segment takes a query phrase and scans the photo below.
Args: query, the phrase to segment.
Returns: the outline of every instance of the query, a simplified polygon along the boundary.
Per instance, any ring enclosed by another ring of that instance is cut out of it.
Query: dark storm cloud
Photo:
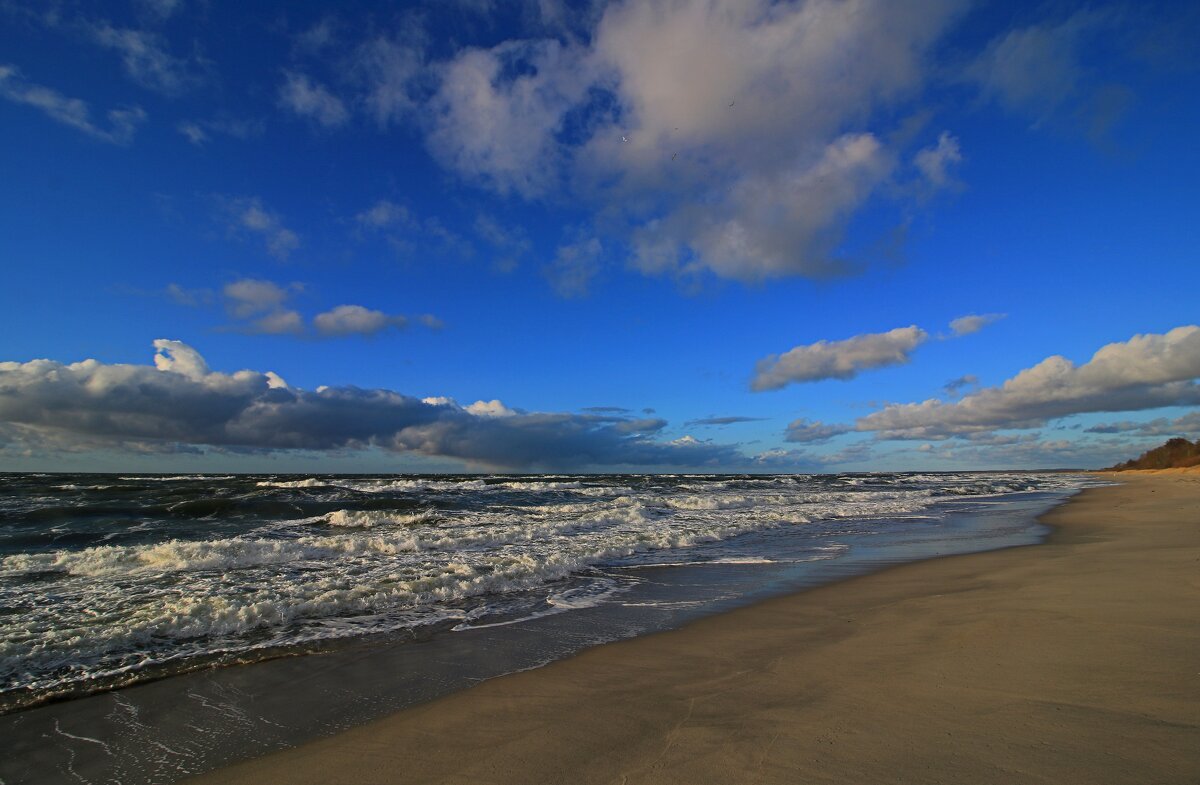
[[[388,390],[323,386],[311,391],[291,387],[275,373],[245,370],[230,374],[213,372],[194,349],[177,341],[158,340],[153,365],[104,364],[93,359],[71,365],[49,360],[0,363],[0,422],[20,427],[13,434],[52,434],[57,442],[106,443],[115,446],[131,442],[277,450],[326,450],[374,447],[463,460],[472,464],[508,468],[634,465],[713,466],[743,463],[747,460],[733,447],[694,441],[658,442],[645,436],[665,427],[665,420],[514,411],[496,402],[462,407],[448,399],[420,399]]]

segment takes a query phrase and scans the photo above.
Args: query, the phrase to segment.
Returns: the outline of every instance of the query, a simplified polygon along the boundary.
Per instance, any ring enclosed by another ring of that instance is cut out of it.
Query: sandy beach
[[[682,629],[595,648],[538,670],[506,676],[338,735],[188,780],[193,783],[790,783],[1196,783],[1200,772],[1200,472],[1111,474],[1123,484],[1087,490],[1042,519],[1056,529],[1044,544],[904,565],[701,620]]]

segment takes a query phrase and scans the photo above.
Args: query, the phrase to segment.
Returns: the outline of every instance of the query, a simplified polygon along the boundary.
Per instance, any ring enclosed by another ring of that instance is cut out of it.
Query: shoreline
[[[58,783],[66,779],[129,785],[175,781],[335,735],[506,674],[534,670],[594,646],[683,627],[695,620],[904,563],[950,554],[975,552],[1040,542],[1049,530],[1035,519],[1070,496],[1059,490],[1039,490],[979,499],[945,499],[932,527],[924,516],[889,521],[885,528],[835,525],[835,530],[814,536],[805,526],[798,541],[783,529],[741,545],[754,553],[770,547],[772,558],[613,568],[607,578],[623,585],[609,601],[498,625],[488,624],[416,641],[365,641],[316,655],[279,658],[225,668],[204,669],[73,700],[49,703],[0,717],[13,754],[0,765],[0,778],[10,783]],[[827,536],[839,544],[836,558],[812,558],[812,544]]]
[[[187,779],[189,783],[284,781],[297,783],[502,782],[726,782],[861,781],[1194,782],[1200,774],[1200,693],[1193,670],[1200,653],[1195,563],[1200,557],[1200,473],[1105,474],[1123,484],[1085,490],[1040,518],[1054,529],[1037,548],[1011,548],[903,564],[691,622],[683,628],[600,646],[532,671],[510,674],[330,737]]]

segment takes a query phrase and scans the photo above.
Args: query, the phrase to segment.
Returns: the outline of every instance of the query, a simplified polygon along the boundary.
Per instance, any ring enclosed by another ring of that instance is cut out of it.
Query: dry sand
[[[1042,519],[1058,528],[1044,545],[904,565],[696,622],[680,630],[599,647],[539,670],[507,676],[321,741],[213,772],[194,783],[472,783],[1054,783],[1200,783],[1200,472],[1122,473],[1122,486],[1090,489]]]

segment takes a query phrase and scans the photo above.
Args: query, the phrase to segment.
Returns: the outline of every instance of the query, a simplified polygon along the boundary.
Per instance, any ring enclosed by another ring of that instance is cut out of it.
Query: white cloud
[[[281,450],[358,449],[373,445],[388,450],[459,459],[471,465],[501,468],[569,468],[593,466],[660,466],[667,467],[744,465],[747,461],[735,448],[687,439],[663,443],[619,427],[623,421],[570,414],[520,412],[495,401],[478,403],[465,409],[446,398],[418,399],[389,390],[323,386],[311,391],[287,386],[277,374],[245,370],[230,374],[212,371],[199,353],[180,341],[158,340],[153,366],[102,363],[95,360],[66,364],[49,360],[0,363],[0,439],[52,438],[62,443],[119,445],[141,441],[162,449],[193,449],[196,445]]]
[[[592,280],[600,273],[603,248],[598,239],[591,237],[575,243],[560,246],[557,250],[555,260],[542,270],[558,295],[565,298],[581,297],[588,294]]]
[[[294,283],[285,288],[270,281],[254,279],[243,279],[227,283],[222,290],[226,310],[231,317],[243,321],[234,328],[242,333],[278,335],[299,334],[305,332],[303,319],[297,311],[285,307],[292,294],[302,288],[299,284]]]
[[[749,281],[797,274],[820,278],[836,275],[847,270],[847,262],[836,255],[846,220],[891,173],[895,162],[877,138],[869,133],[843,135],[829,143],[815,160],[805,156],[762,172],[750,172],[729,178],[721,194],[712,194],[708,201],[685,204],[660,220],[652,221],[633,233],[634,265],[646,273],[673,272],[695,273],[705,268],[723,277]]]
[[[1012,30],[994,39],[985,50],[967,69],[967,76],[978,83],[986,97],[996,100],[1008,108],[1033,115],[1036,122],[1045,120],[1072,97],[1083,79],[1078,50],[1082,37],[1095,25],[1098,17],[1087,11],[1081,11],[1060,23],[1044,23]]]
[[[160,371],[178,373],[192,380],[202,380],[211,373],[205,360],[196,350],[180,341],[165,339],[156,339],[153,343],[156,353],[153,359],[155,367]]]
[[[798,346],[780,355],[771,355],[758,362],[750,389],[757,391],[780,389],[790,383],[814,382],[829,379],[851,379],[861,371],[907,363],[912,352],[928,339],[928,333],[914,325],[881,333],[859,335],[840,341],[819,341],[813,344]]]
[[[365,90],[362,100],[368,112],[380,128],[386,128],[409,117],[418,108],[413,93],[417,81],[422,75],[425,67],[423,53],[415,41],[404,41],[378,36],[360,45],[354,54],[354,64]]]
[[[125,145],[131,142],[137,129],[146,119],[146,113],[139,107],[113,109],[107,113],[108,127],[102,127],[93,122],[88,104],[80,99],[67,97],[50,88],[25,81],[16,67],[11,65],[0,65],[0,96],[10,101],[34,107],[56,121],[74,128],[96,139],[114,144]]]
[[[978,86],[983,96],[1010,111],[1031,118],[1033,127],[1051,125],[1080,127],[1094,143],[1109,145],[1108,131],[1129,106],[1133,92],[1112,78],[1129,70],[1125,66],[1131,56],[1140,59],[1146,50],[1134,43],[1140,37],[1135,31],[1145,23],[1137,15],[1112,4],[1082,8],[1069,16],[1007,31],[993,40],[979,56],[962,70],[965,78]],[[1172,34],[1159,29],[1150,35],[1160,41]]]
[[[189,289],[176,283],[169,283],[164,291],[165,295],[177,304],[192,307],[210,304],[213,299],[213,291],[206,289]]]
[[[231,230],[247,230],[261,236],[265,241],[268,252],[280,260],[286,260],[300,245],[300,238],[296,233],[284,225],[280,216],[266,208],[259,197],[244,197],[223,200],[225,209],[228,214]]]
[[[1088,433],[1105,434],[1128,433],[1135,433],[1145,436],[1175,436],[1200,434],[1200,409],[1172,420],[1165,418],[1159,418],[1146,422],[1122,421],[1095,425],[1084,430]]]
[[[432,314],[420,314],[414,319],[424,326],[432,330],[440,330],[445,328],[445,322],[438,317]]]
[[[356,216],[356,221],[362,225],[376,229],[397,225],[405,227],[413,226],[417,223],[407,208],[387,200],[382,200]]]
[[[287,307],[293,295],[304,288],[300,283],[292,283],[285,287],[268,280],[254,279],[240,279],[224,285],[221,293],[225,301],[225,310],[236,322],[231,329],[248,334],[303,334],[308,332],[304,317],[297,311]],[[311,327],[317,336],[331,338],[374,335],[388,329],[404,329],[411,319],[403,315],[386,313],[355,304],[342,304],[313,316]],[[172,283],[166,291],[179,304],[198,305],[206,301],[195,294]],[[425,327],[436,330],[445,327],[441,320],[430,314],[423,314],[413,319]]]
[[[349,119],[350,115],[343,102],[321,85],[314,82],[305,74],[288,71],[284,73],[285,80],[279,90],[279,105],[302,117],[308,118],[325,128],[334,128],[344,125]]]
[[[635,266],[648,273],[694,273],[707,270],[724,277],[746,280],[795,275],[822,277],[843,272],[854,266],[840,246],[846,223],[892,177],[899,150],[869,127],[877,112],[909,97],[925,82],[923,57],[961,6],[954,0],[910,4],[871,0],[776,3],[761,0],[652,0],[608,5],[590,37],[566,36],[566,40],[509,41],[487,50],[470,49],[439,67],[440,87],[432,104],[429,145],[444,165],[491,189],[532,198],[579,193],[607,217],[623,216]],[[953,156],[951,136],[924,157],[930,172],[945,174]]]
[[[490,401],[477,401],[464,409],[473,415],[487,417],[510,417],[515,416],[520,413],[509,408],[496,398]]]
[[[297,311],[284,309],[272,312],[256,319],[243,326],[244,333],[278,335],[299,334],[304,333],[304,326],[303,319]]]
[[[1063,356],[1052,356],[995,387],[981,389],[951,403],[933,399],[919,403],[893,404],[857,420],[856,429],[875,432],[882,438],[911,439],[945,438],[985,431],[1039,427],[1050,420],[1079,413],[1131,411],[1200,403],[1200,326],[1182,326],[1163,334],[1136,335],[1128,341],[1109,344],[1098,350],[1088,362],[1078,366]]]
[[[991,313],[980,315],[968,315],[954,319],[950,323],[950,327],[956,337],[976,333],[988,325],[1005,318],[1006,314]]]
[[[142,30],[116,28],[106,23],[90,27],[91,35],[97,43],[120,54],[124,70],[134,81],[146,88],[168,94],[174,94],[199,80],[187,62],[170,54],[166,49],[165,41],[159,34]]]
[[[335,18],[327,16],[296,36],[295,43],[298,50],[307,54],[317,54],[331,46],[337,41],[339,24]]]
[[[914,164],[921,173],[930,189],[939,189],[958,186],[952,171],[963,159],[958,140],[947,132],[941,132],[936,146],[920,149],[914,159]]]
[[[282,287],[270,281],[255,279],[241,279],[225,285],[222,290],[229,313],[236,318],[247,318],[256,314],[279,309],[284,305],[298,286],[294,284],[287,288]]]
[[[490,215],[480,214],[475,221],[475,232],[494,248],[498,253],[493,263],[494,267],[503,272],[509,272],[516,268],[522,259],[531,250],[531,243],[524,229],[515,225],[503,225]]]
[[[264,125],[261,121],[238,120],[227,118],[218,119],[181,121],[176,125],[176,129],[195,146],[202,146],[211,140],[213,134],[223,135],[239,139],[246,139],[261,135],[264,130]]]
[[[138,4],[161,19],[166,19],[178,12],[183,5],[183,0],[138,0]]]
[[[200,146],[207,142],[209,138],[208,133],[198,123],[189,121],[181,121],[176,127],[178,131],[188,139],[188,141],[195,145]]]
[[[821,443],[826,442],[839,435],[853,431],[852,427],[839,424],[828,424],[817,421],[812,421],[802,418],[789,423],[785,430],[785,440],[789,442],[808,443]]]
[[[474,249],[469,241],[446,228],[436,217],[420,218],[405,206],[383,199],[355,216],[356,223],[364,229],[379,233],[398,254],[406,257],[419,249],[462,258],[473,256]]]
[[[313,320],[313,324],[318,333],[325,336],[336,337],[352,335],[373,335],[389,328],[403,329],[408,323],[407,317],[399,315],[390,315],[358,305],[340,305],[328,311],[316,315]]]
[[[510,41],[491,49],[465,48],[439,67],[441,85],[426,109],[432,113],[427,141],[432,152],[444,165],[503,194],[513,192],[529,197],[541,194],[560,181],[565,152],[554,139],[568,112],[585,96],[590,79],[584,54],[578,47],[551,40],[532,42]],[[527,66],[520,74],[508,79],[501,74],[515,62]]]
[[[760,466],[782,469],[786,468],[815,469],[819,470],[831,466],[865,462],[873,456],[870,444],[865,442],[848,446],[839,452],[825,454],[795,449],[771,449],[754,456],[754,462]]]

